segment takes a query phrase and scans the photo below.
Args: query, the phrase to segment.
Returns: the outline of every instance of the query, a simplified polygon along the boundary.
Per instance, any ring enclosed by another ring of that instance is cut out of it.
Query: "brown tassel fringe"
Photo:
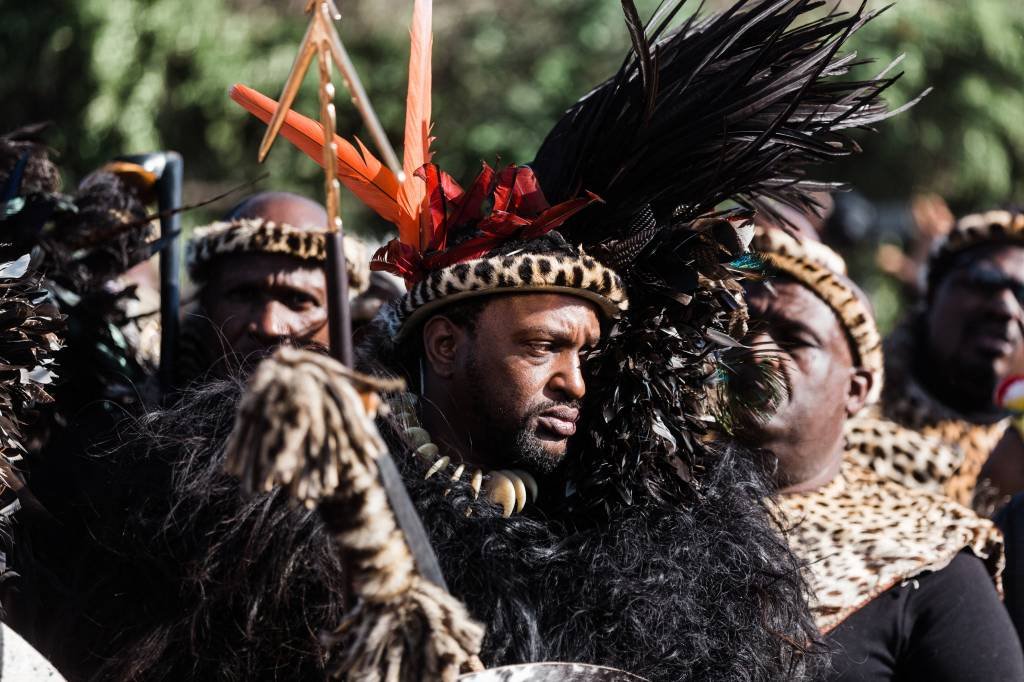
[[[323,638],[326,646],[337,651],[333,673],[355,682],[411,682],[415,680],[454,680],[460,672],[482,669],[478,658],[484,629],[471,620],[462,602],[420,576],[390,509],[386,494],[378,479],[376,459],[386,448],[373,422],[380,401],[375,391],[401,390],[401,382],[386,382],[354,372],[325,356],[284,346],[260,365],[251,380],[227,445],[226,470],[242,479],[243,487],[251,492],[266,491],[279,484],[308,508],[318,507],[346,559],[356,604],[342,624]]]

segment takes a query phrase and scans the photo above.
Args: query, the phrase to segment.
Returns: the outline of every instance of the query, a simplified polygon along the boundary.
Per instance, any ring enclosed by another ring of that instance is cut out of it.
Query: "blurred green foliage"
[[[54,120],[52,139],[73,179],[116,154],[161,148],[176,148],[186,156],[189,200],[198,200],[267,171],[272,177],[262,185],[319,194],[318,168],[284,143],[276,146],[265,169],[255,165],[255,152],[263,127],[227,99],[227,88],[237,80],[277,97],[305,26],[301,0],[0,0],[0,59],[5,73],[0,82],[0,125],[4,130],[29,121]],[[930,84],[937,89],[915,109],[886,125],[882,135],[865,138],[866,153],[841,165],[839,173],[873,196],[905,195],[916,189],[934,189],[960,206],[1000,202],[1014,194],[1024,160],[1024,2],[1001,0],[902,0],[853,39],[862,55],[885,61],[904,51],[906,76],[892,89],[892,101],[901,104]],[[481,159],[527,162],[550,125],[566,106],[615,69],[629,45],[618,0],[438,0],[435,4],[434,109],[437,161],[458,177],[468,179]],[[340,31],[394,144],[402,138],[410,0],[342,3]],[[343,210],[359,232],[383,227],[349,200]],[[339,102],[339,130],[344,133],[366,135],[353,109]],[[316,116],[315,72],[300,96],[297,109]],[[653,10],[657,0],[639,2],[644,14]]]
[[[930,86],[934,90],[910,111],[883,124],[882,135],[864,138],[865,154],[840,165],[837,174],[874,198],[902,198],[917,190],[941,194],[958,213],[1021,200],[1021,179],[1024,174],[1024,3],[1019,0],[900,0],[860,31],[852,42],[861,56],[876,59],[876,66],[905,54],[898,68],[905,73],[887,95],[892,105],[902,105]]]
[[[5,130],[28,121],[51,120],[56,124],[50,139],[73,178],[120,153],[171,147],[185,154],[189,201],[195,201],[268,171],[271,177],[261,185],[318,195],[321,190],[319,168],[284,142],[276,145],[265,168],[257,166],[254,156],[264,127],[227,98],[227,89],[238,81],[277,97],[306,25],[301,2],[264,0],[50,0],[28,4],[18,0],[0,0],[5,19],[0,25],[0,57],[7,73],[0,84],[0,123]],[[474,174],[481,159],[528,162],[547,128],[584,90],[612,72],[629,46],[617,0],[533,0],[511,3],[493,0],[435,4],[434,78],[435,159],[458,178]],[[344,16],[338,28],[394,145],[401,147],[411,0],[379,0],[373,3],[340,3]],[[339,131],[366,136],[355,110],[345,105],[343,86],[339,77]],[[384,227],[350,200],[342,206],[350,225],[355,215],[357,232]],[[295,108],[315,117],[318,111],[314,68]],[[640,3],[649,12],[655,2]]]

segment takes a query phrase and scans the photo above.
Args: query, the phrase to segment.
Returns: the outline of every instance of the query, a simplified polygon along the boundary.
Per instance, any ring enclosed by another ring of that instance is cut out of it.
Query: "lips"
[[[974,342],[975,346],[985,354],[1000,357],[1011,355],[1014,347],[1012,342],[1004,337],[993,335],[979,335]]]
[[[1002,357],[1011,355],[1014,351],[1015,341],[1012,334],[1002,325],[993,325],[989,324],[976,327],[973,334],[972,345],[985,355],[995,357]]]
[[[562,438],[568,438],[575,434],[576,430],[576,423],[579,417],[579,409],[568,407],[559,407],[542,412],[538,417],[538,424],[540,428],[549,432]]]

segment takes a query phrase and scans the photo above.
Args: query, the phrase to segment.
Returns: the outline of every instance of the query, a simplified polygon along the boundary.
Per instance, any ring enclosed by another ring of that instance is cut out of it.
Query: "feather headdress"
[[[471,285],[485,291],[502,277],[489,277],[489,269],[508,273],[511,261],[484,262],[489,248],[502,240],[523,240],[557,226],[582,259],[614,275],[614,287],[599,293],[621,292],[624,278],[631,303],[602,346],[590,356],[583,453],[573,467],[575,498],[585,505],[629,503],[639,494],[673,504],[701,498],[700,471],[717,446],[707,440],[714,396],[731,370],[721,356],[746,329],[739,280],[750,270],[745,248],[753,235],[752,214],[757,209],[772,215],[771,202],[813,209],[808,193],[837,187],[809,179],[807,166],[858,151],[847,131],[870,126],[892,115],[879,97],[895,80],[891,65],[872,80],[842,79],[861,60],[840,51],[849,36],[874,16],[863,9],[823,12],[822,0],[743,0],[717,15],[690,17],[672,29],[687,0],[665,0],[645,27],[632,0],[622,0],[632,48],[617,73],[573,105],[547,136],[529,169],[488,170],[465,192],[434,166],[421,166],[407,182],[423,181],[424,201],[418,205],[396,179],[362,149],[339,140],[339,178],[381,215],[399,226],[399,240],[376,254],[374,267],[400,272],[413,287],[398,309],[405,319],[461,291],[470,272],[483,275]],[[422,2],[417,0],[409,89],[420,97],[407,119],[406,144],[429,159],[429,110],[422,103],[424,88]],[[285,135],[317,159],[324,139],[316,125],[290,113]],[[257,115],[268,117],[274,103],[238,86],[232,95]],[[532,277],[537,269],[531,260],[523,272]],[[624,293],[618,294],[620,313],[626,310]]]
[[[549,204],[530,167],[509,166],[497,171],[485,164],[476,179],[466,190],[431,161],[431,0],[416,0],[413,11],[402,178],[397,176],[370,153],[358,139],[353,144],[336,135],[338,179],[382,218],[396,225],[399,237],[382,247],[371,259],[371,269],[388,271],[404,278],[411,292],[397,305],[398,334],[413,320],[452,296],[483,295],[511,287],[519,291],[554,288],[565,293],[579,293],[613,316],[627,304],[617,275],[609,268],[566,245],[559,249],[557,271],[583,273],[556,284],[547,270],[517,260],[515,277],[502,277],[495,275],[508,268],[507,257],[488,259],[488,255],[511,243],[525,244],[549,233],[599,198],[586,191],[554,205]],[[319,162],[325,140],[320,124],[291,110],[286,115],[282,135]],[[265,122],[271,120],[278,103],[241,84],[231,90],[231,98]],[[471,264],[474,276],[452,276],[451,268]]]
[[[720,405],[728,404],[728,379],[734,370],[725,354],[743,350],[735,339],[745,331],[745,310],[738,296],[750,257],[742,255],[754,231],[748,220],[755,209],[774,217],[770,202],[814,210],[810,192],[837,188],[808,178],[808,166],[859,151],[847,132],[869,127],[903,110],[890,111],[879,97],[896,79],[890,64],[875,80],[843,79],[859,60],[841,50],[848,37],[875,16],[860,7],[851,12],[826,11],[821,0],[758,0],[738,2],[717,15],[691,17],[669,29],[687,1],[666,0],[644,27],[631,0],[622,0],[633,47],[617,73],[574,104],[550,131],[531,165],[552,202],[566,199],[585,189],[601,196],[604,202],[587,208],[563,225],[565,236],[621,272],[629,291],[631,308],[590,360],[583,454],[572,473],[578,498],[583,505],[628,503],[641,494],[676,504],[701,498],[700,471],[716,449],[707,437]]]

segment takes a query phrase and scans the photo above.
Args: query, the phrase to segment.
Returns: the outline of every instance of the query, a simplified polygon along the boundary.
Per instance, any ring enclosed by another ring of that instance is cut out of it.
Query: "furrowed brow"
[[[540,325],[533,325],[535,326],[525,327],[518,330],[514,333],[515,338],[522,339],[537,337],[543,337],[554,340],[560,340],[564,338],[568,338],[569,334],[564,330],[559,328]]]

